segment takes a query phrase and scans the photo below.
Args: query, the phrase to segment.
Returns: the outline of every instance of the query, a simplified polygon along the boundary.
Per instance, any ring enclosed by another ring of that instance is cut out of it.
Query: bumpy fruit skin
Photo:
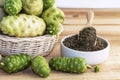
[[[15,15],[19,13],[21,11],[22,7],[22,1],[20,0],[5,0],[4,7],[4,8],[7,14],[8,13],[10,15]]]
[[[44,10],[48,9],[48,8],[53,6],[55,4],[55,0],[43,0],[43,8]]]
[[[50,67],[55,70],[60,71],[74,73],[82,73],[86,72],[87,68],[87,64],[85,60],[85,59],[77,57],[73,58],[61,57],[56,57],[52,58],[49,62]]]
[[[45,58],[41,56],[37,56],[32,60],[32,64],[31,67],[33,71],[33,72],[42,77],[46,77],[50,75],[50,71],[51,71],[48,64],[45,59]]]
[[[47,33],[49,33],[53,35],[57,35],[59,33],[60,29],[59,26],[60,28],[59,24],[63,24],[64,20],[64,15],[63,11],[58,8],[54,7],[52,7],[48,8],[48,9],[44,11],[42,16],[45,21],[47,25]]]
[[[60,27],[58,23],[57,22],[53,24],[51,23],[52,24],[47,24],[46,33],[48,34],[57,35],[60,31]]]
[[[35,15],[40,15],[42,13],[43,9],[43,1],[41,0],[22,0],[23,6],[24,11],[28,14]]]
[[[48,23],[49,24],[57,22],[62,23],[64,22],[64,14],[62,10],[56,7],[51,7],[48,9],[43,13],[43,17],[47,24]]]
[[[8,73],[13,73],[18,72],[25,69],[30,66],[31,62],[31,57],[29,55],[25,54],[13,54],[9,56],[6,56],[0,63],[0,68],[7,72]]]
[[[9,35],[9,36],[24,37],[26,37],[39,36],[43,35],[46,29],[46,25],[43,19],[33,15],[19,14],[21,15],[15,16],[8,16],[3,18],[0,23],[0,28],[3,33]]]

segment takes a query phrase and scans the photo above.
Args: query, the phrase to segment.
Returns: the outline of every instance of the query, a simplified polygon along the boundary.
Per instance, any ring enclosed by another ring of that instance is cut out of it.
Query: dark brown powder
[[[79,34],[74,35],[64,40],[64,42],[63,42],[65,46],[69,47],[70,48],[75,50],[86,51],[97,51],[105,48],[107,45],[105,41],[96,36],[96,29],[92,27],[88,27],[84,28],[81,32],[80,30]]]

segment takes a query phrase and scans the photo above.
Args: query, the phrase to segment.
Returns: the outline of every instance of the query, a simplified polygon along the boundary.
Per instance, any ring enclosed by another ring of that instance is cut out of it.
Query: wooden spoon
[[[86,15],[87,19],[87,26],[92,26],[92,25],[94,18],[94,12],[92,11],[88,11]],[[94,44],[95,47],[97,42],[97,37]]]

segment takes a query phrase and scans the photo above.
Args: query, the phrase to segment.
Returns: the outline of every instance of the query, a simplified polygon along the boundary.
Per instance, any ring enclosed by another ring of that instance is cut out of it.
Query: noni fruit
[[[60,31],[60,27],[58,23],[56,22],[57,23],[47,25],[46,33],[54,35],[57,35]]]
[[[43,1],[41,0],[22,0],[23,5],[23,9],[27,14],[36,15],[40,15],[42,13],[43,9]]]
[[[4,8],[7,14],[8,13],[10,15],[15,15],[19,13],[21,11],[22,7],[22,1],[20,0],[5,0],[4,7]]]
[[[48,9],[48,8],[53,6],[55,4],[55,0],[43,0],[43,8],[44,10]]]
[[[33,72],[42,77],[46,77],[50,75],[50,71],[51,71],[48,64],[45,59],[44,57],[40,56],[36,56],[32,61],[31,67],[33,71]]]
[[[83,58],[77,57],[73,58],[61,57],[56,57],[52,58],[49,62],[50,67],[55,70],[60,71],[74,73],[82,73],[86,72],[87,68],[87,64],[85,59]]]
[[[54,23],[53,24],[57,22],[61,23],[61,25],[64,21],[64,14],[62,10],[56,7],[50,7],[50,8],[44,11],[42,17],[43,15],[43,18],[46,22],[48,24]]]
[[[60,29],[59,27],[61,27],[58,25],[63,24],[64,20],[64,15],[63,11],[58,8],[54,7],[51,7],[49,8],[48,9],[44,11],[42,16],[45,21],[47,25],[47,33],[49,33],[53,35],[57,35],[59,33]]]
[[[31,63],[31,57],[29,55],[25,54],[11,54],[13,55],[6,56],[0,63],[0,68],[7,72],[8,73],[13,73],[18,72],[25,69],[29,67]]]
[[[8,16],[3,18],[0,23],[0,28],[3,33],[9,35],[10,36],[23,37],[27,37],[38,36],[39,34],[39,36],[43,35],[46,29],[46,25],[43,19],[33,15],[19,14],[21,15],[15,16]]]

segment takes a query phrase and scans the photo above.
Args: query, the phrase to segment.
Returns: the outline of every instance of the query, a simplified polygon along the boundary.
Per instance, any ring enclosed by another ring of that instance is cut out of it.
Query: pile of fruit
[[[13,54],[8,56],[7,56],[0,61],[0,68],[6,72],[9,73],[15,73],[23,70],[29,67],[31,67],[31,70],[36,74],[41,77],[48,77],[50,75],[51,69],[58,71],[73,73],[80,74],[78,73],[83,73],[87,71],[87,67],[88,67],[85,59],[84,58],[76,57],[72,58],[62,57],[54,57],[51,59],[50,60],[48,64],[45,58],[41,56],[37,56],[33,58],[32,58],[27,54]],[[94,69],[95,72],[99,72],[100,68],[97,66],[93,67],[95,68],[89,66],[89,67]]]
[[[0,29],[2,33],[9,36],[20,37],[28,37],[41,36],[45,34],[58,35],[58,34],[60,30],[60,24],[63,24],[64,20],[64,15],[63,11],[55,6],[55,0],[0,0]]]

